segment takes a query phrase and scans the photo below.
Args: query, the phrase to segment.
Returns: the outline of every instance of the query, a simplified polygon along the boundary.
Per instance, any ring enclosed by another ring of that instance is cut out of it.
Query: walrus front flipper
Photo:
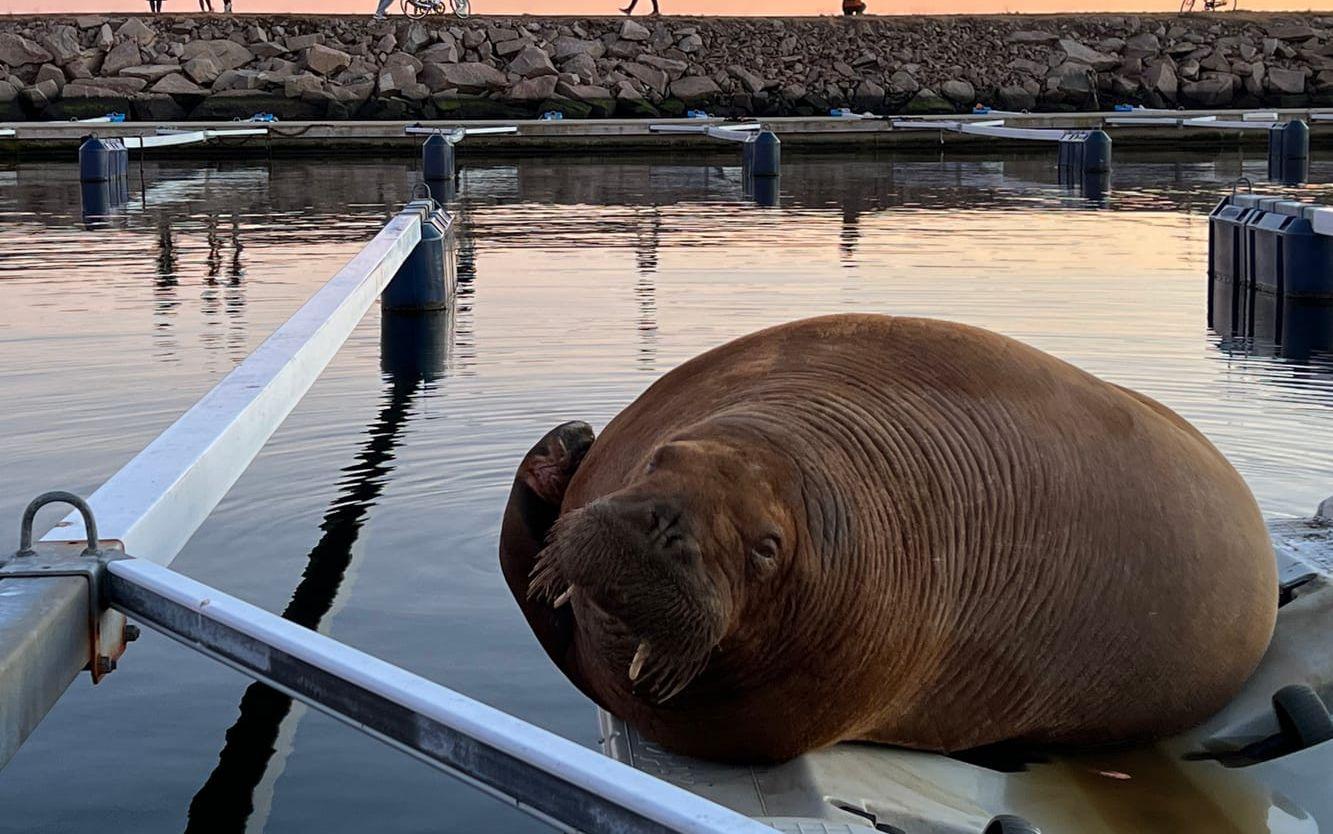
[[[552,527],[559,514],[566,488],[594,440],[594,430],[586,423],[575,421],[562,424],[548,432],[527,454],[517,470],[503,519],[499,548],[501,567],[510,590],[543,648],[565,675],[589,697],[593,697],[572,659],[574,621],[569,606],[557,609],[544,599],[529,599],[528,590],[530,573]]]

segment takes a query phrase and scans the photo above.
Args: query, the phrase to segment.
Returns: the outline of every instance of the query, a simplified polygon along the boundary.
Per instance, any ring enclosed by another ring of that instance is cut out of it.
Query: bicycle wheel
[[[453,7],[454,13],[458,18],[467,18],[470,13],[470,4],[469,0],[450,0]]]
[[[414,19],[421,19],[425,17],[429,14],[430,10],[429,6],[422,5],[414,0],[401,0],[403,12],[407,17]]]

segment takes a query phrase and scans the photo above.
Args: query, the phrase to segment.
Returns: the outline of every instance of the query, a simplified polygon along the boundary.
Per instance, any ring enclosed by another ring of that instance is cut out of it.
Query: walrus
[[[1259,662],[1274,629],[1278,596],[1274,555],[1259,509],[1241,476],[1198,430],[1158,402],[997,333],[942,320],[838,314],[798,321],[753,333],[700,355],[662,376],[595,436],[588,423],[565,422],[537,442],[518,468],[502,524],[500,559],[507,583],[541,645],[566,676],[591,699],[670,751],[731,762],[777,762],[846,739],[951,753],[1001,742],[1080,748],[1151,739],[1188,728],[1225,706]]]

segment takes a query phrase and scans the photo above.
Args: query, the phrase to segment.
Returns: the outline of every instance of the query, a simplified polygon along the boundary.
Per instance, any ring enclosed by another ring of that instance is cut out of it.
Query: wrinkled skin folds
[[[1145,740],[1185,729],[1222,708],[1256,666],[1273,632],[1277,597],[1274,557],[1258,507],[1241,477],[1203,435],[1163,405],[999,334],[941,320],[839,314],[765,329],[711,350],[667,373],[595,436],[587,423],[563,423],[540,440],[519,466],[503,522],[499,554],[506,581],[543,648],[579,690],[669,750],[737,762],[781,761],[840,740],[864,740],[935,751],[956,751],[1003,741],[1082,746]]]

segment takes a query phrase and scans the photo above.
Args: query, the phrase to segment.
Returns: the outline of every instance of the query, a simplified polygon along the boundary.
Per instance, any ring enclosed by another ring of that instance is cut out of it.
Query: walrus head
[[[661,704],[676,696],[704,670],[714,649],[729,636],[757,585],[778,575],[793,546],[792,521],[779,492],[787,479],[775,478],[774,463],[750,445],[715,437],[682,436],[657,446],[639,468],[639,475],[624,488],[560,516],[533,568],[528,596],[545,599],[558,608],[568,603],[599,658],[622,671],[624,684],[638,695]]]

